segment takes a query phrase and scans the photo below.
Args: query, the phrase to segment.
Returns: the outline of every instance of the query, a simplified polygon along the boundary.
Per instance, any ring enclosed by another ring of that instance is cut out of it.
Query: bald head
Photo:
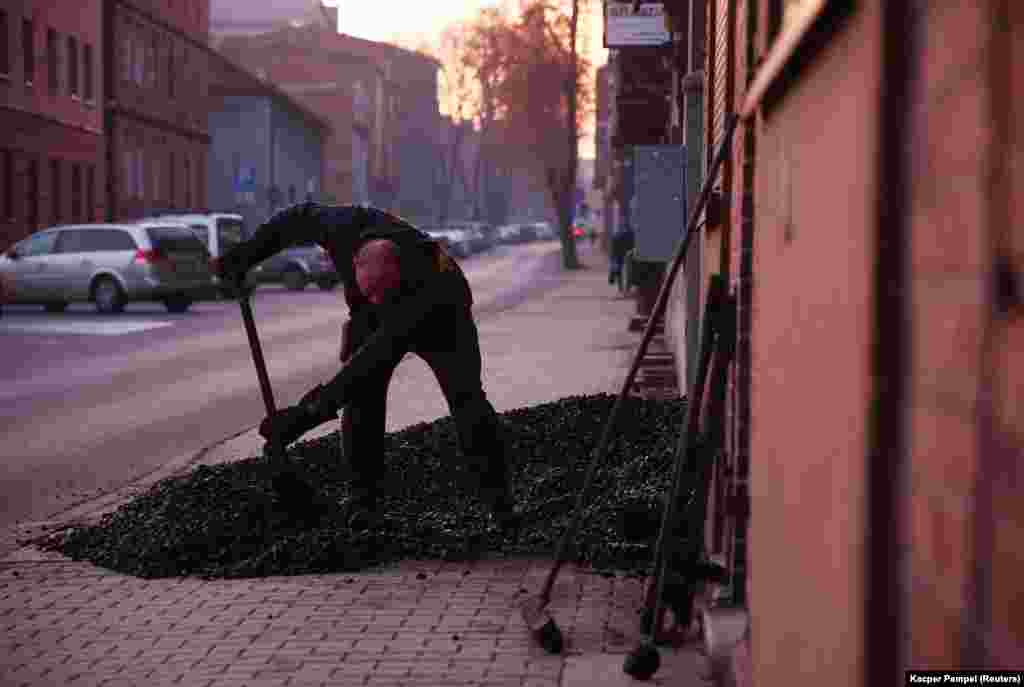
[[[353,259],[357,283],[364,296],[372,303],[378,305],[384,301],[389,293],[400,285],[401,278],[400,265],[397,246],[394,242],[386,239],[377,239],[368,242],[359,249]]]

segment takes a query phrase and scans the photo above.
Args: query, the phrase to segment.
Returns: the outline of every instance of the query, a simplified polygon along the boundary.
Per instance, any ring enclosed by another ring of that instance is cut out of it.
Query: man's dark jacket
[[[440,245],[429,236],[398,216],[373,207],[357,205],[329,206],[306,201],[282,210],[261,225],[250,239],[237,246],[224,257],[225,264],[244,271],[284,249],[313,242],[323,247],[334,263],[341,279],[353,326],[362,345],[335,378],[322,387],[320,399],[329,402],[325,412],[330,413],[348,403],[353,380],[361,378],[385,360],[399,339],[407,334],[439,304],[462,303],[468,308],[473,304],[468,283],[457,264],[442,251]],[[378,306],[370,303],[361,292],[356,281],[353,258],[362,245],[374,239],[388,239],[398,246],[402,283],[388,302]]]

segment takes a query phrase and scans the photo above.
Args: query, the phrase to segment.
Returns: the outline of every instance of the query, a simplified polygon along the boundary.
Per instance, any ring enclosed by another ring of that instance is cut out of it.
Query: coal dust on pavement
[[[274,485],[275,466],[260,457],[196,468],[183,476],[168,478],[92,525],[75,527],[33,542],[38,546],[120,572],[144,578],[191,576],[211,578],[249,577],[356,571],[405,559],[473,560],[484,556],[551,555],[571,515],[591,457],[616,399],[613,395],[571,396],[555,402],[500,413],[509,444],[517,506],[525,516],[517,539],[502,535],[462,474],[467,469],[458,450],[454,423],[450,416],[387,434],[382,460],[387,489],[380,526],[372,531],[352,531],[345,523],[343,505],[349,495],[349,482],[337,432],[291,446],[288,459],[301,481],[315,487],[316,498],[309,502],[307,517],[296,518],[295,508],[285,508]],[[685,413],[685,401],[625,399],[607,458],[598,471],[587,514],[574,547],[574,559],[595,569],[642,573],[649,567],[662,496],[668,487],[679,428]]]

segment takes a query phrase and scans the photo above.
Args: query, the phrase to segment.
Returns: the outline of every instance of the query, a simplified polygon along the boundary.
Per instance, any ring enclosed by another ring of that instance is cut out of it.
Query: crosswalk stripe
[[[28,322],[7,322],[0,320],[0,332],[16,332],[34,334],[71,334],[84,335],[115,336],[172,326],[174,322],[156,321],[128,322],[106,321],[91,322],[87,321],[56,322],[50,321]]]

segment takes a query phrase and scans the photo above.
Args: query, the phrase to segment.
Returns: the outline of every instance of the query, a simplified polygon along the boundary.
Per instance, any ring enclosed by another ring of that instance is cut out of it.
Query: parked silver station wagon
[[[185,312],[192,302],[213,292],[210,255],[205,245],[189,227],[163,222],[138,224],[98,224],[57,226],[37,232],[8,249],[0,258],[0,271],[12,281],[13,291],[8,303],[41,304],[50,312],[62,312],[70,302],[93,302],[100,313],[120,313],[128,301],[161,301],[169,312]]]

